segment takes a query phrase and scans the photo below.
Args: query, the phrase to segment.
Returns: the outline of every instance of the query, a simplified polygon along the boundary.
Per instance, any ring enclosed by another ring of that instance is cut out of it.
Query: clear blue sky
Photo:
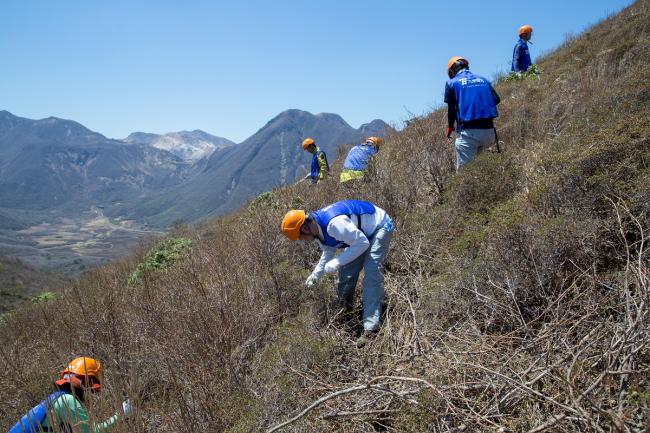
[[[534,58],[560,44],[568,33],[579,33],[587,26],[631,3],[627,0],[476,1],[388,0],[307,1],[220,1],[60,0],[1,0],[0,5],[0,107],[22,117],[39,118],[51,116],[72,119],[109,137],[122,138],[134,131],[162,133],[195,128],[239,142],[247,138],[279,112],[289,108],[338,113],[354,127],[378,117],[398,125],[412,113],[421,114],[442,103],[446,62],[453,54],[468,57],[473,71],[489,76],[508,68],[518,26],[529,22],[535,29],[531,51]]]

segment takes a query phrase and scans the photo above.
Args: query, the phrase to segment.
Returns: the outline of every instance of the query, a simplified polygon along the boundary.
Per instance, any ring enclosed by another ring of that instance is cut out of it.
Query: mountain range
[[[354,143],[367,135],[381,135],[389,125],[378,119],[354,129],[337,114],[322,113],[316,115],[300,110],[287,110],[274,118],[247,140],[237,144],[225,138],[214,136],[200,130],[175,132],[162,135],[139,132],[132,133],[124,140],[110,139],[73,121],[50,117],[38,121],[15,116],[7,111],[0,111],[0,222],[12,220],[9,209],[48,211],[67,216],[99,205],[107,215],[145,221],[152,226],[163,228],[178,218],[191,221],[232,210],[251,197],[274,186],[287,185],[305,174],[311,156],[302,150],[300,143],[305,136],[313,136],[333,160],[337,145]]]
[[[261,192],[292,183],[306,174],[312,157],[300,145],[304,137],[311,136],[328,155],[331,162],[336,159],[338,147],[352,144],[369,135],[381,135],[391,127],[378,119],[354,129],[338,115],[327,113],[315,114],[293,109],[280,113],[241,144],[198,130],[158,134],[135,132],[121,140],[108,138],[74,121],[52,117],[36,120],[16,116],[7,111],[0,111],[0,253],[23,258],[29,265],[49,269],[64,269],[67,274],[118,257],[122,250],[150,231],[164,230],[176,221],[192,222],[231,211]]]
[[[33,120],[17,117],[3,110],[0,114],[0,201],[2,208],[37,210],[60,210],[65,214],[87,209],[94,205],[101,205],[122,201],[129,197],[146,195],[177,184],[188,178],[192,171],[192,166],[169,152],[146,146],[134,146],[122,141],[109,139],[84,127],[76,122],[52,117],[40,120]]]

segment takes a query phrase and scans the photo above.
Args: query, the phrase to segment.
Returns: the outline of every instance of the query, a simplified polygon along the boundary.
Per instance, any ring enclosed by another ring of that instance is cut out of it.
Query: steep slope
[[[368,135],[382,135],[392,129],[384,122],[378,119],[355,130],[336,114],[323,113],[315,115],[296,109],[280,113],[252,136],[240,144],[216,152],[211,156],[202,172],[185,184],[151,198],[138,207],[133,218],[144,218],[149,224],[165,225],[178,218],[192,221],[209,216],[220,215],[237,208],[244,202],[259,193],[275,187],[289,184],[304,176],[309,168],[310,155],[300,147],[301,140],[308,136],[314,137],[319,145],[327,154],[331,162],[335,161],[338,151],[337,146],[355,143]]]
[[[192,238],[191,251],[168,261],[170,242],[98,271],[67,287],[59,301],[17,311],[0,330],[1,366],[12,373],[0,377],[0,427],[6,427],[47,392],[57,372],[72,356],[87,354],[100,358],[106,366],[106,385],[93,414],[105,414],[127,394],[140,410],[115,432],[279,431],[290,432],[457,432],[642,432],[650,428],[649,372],[650,358],[650,275],[647,237],[650,229],[650,51],[650,1],[641,0],[538,61],[543,73],[538,80],[496,83],[501,99],[499,124],[504,153],[482,155],[459,175],[453,175],[453,149],[442,135],[446,114],[440,110],[415,120],[403,132],[389,136],[365,180],[352,187],[331,181],[314,187],[301,183],[261,196],[238,213],[170,236]],[[340,198],[368,198],[388,211],[397,221],[386,273],[387,309],[379,337],[360,351],[353,344],[354,333],[341,323],[334,305],[334,280],[328,279],[308,291],[302,285],[317,257],[315,246],[285,241],[277,228],[283,213],[294,206],[313,209]],[[134,274],[158,256],[167,268]]]
[[[138,132],[130,134],[124,141],[133,144],[138,144],[145,145],[170,152],[181,159],[192,163],[209,156],[215,151],[234,145],[235,143],[225,138],[212,135],[200,130],[188,131],[172,132],[162,135]]]

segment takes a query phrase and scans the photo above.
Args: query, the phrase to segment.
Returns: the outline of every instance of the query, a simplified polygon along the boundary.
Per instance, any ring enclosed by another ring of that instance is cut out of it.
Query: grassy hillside
[[[473,432],[632,432],[650,428],[650,280],[647,239],[650,217],[650,1],[642,0],[588,31],[537,62],[544,72],[538,80],[499,83],[496,87],[502,98],[498,125],[504,153],[483,155],[458,176],[453,175],[453,146],[444,139],[445,114],[442,110],[412,121],[406,130],[389,138],[366,179],[352,188],[333,181],[314,187],[301,184],[261,196],[240,212],[195,229],[178,229],[167,241],[143,249],[128,260],[94,271],[67,288],[60,299],[16,312],[0,330],[0,362],[7,373],[0,378],[0,427],[5,428],[46,392],[57,371],[73,356],[88,354],[102,359],[107,367],[104,397],[93,401],[93,413],[103,417],[128,394],[140,409],[118,432],[272,431],[320,399],[320,404],[280,430],[286,432],[460,431]],[[311,291],[301,286],[319,254],[315,245],[289,244],[278,231],[279,221],[288,208],[302,206],[312,209],[341,198],[364,198],[377,203],[397,219],[386,279],[388,306],[380,336],[370,346],[356,350],[353,334],[339,324],[334,307],[334,281],[327,280]]]

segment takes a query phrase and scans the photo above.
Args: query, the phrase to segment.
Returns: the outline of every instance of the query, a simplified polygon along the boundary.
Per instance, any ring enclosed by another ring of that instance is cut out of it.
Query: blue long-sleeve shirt
[[[527,42],[520,38],[516,44],[513,50],[513,56],[511,68],[511,71],[518,72],[525,72],[532,65],[532,61],[530,55],[528,47]]]

